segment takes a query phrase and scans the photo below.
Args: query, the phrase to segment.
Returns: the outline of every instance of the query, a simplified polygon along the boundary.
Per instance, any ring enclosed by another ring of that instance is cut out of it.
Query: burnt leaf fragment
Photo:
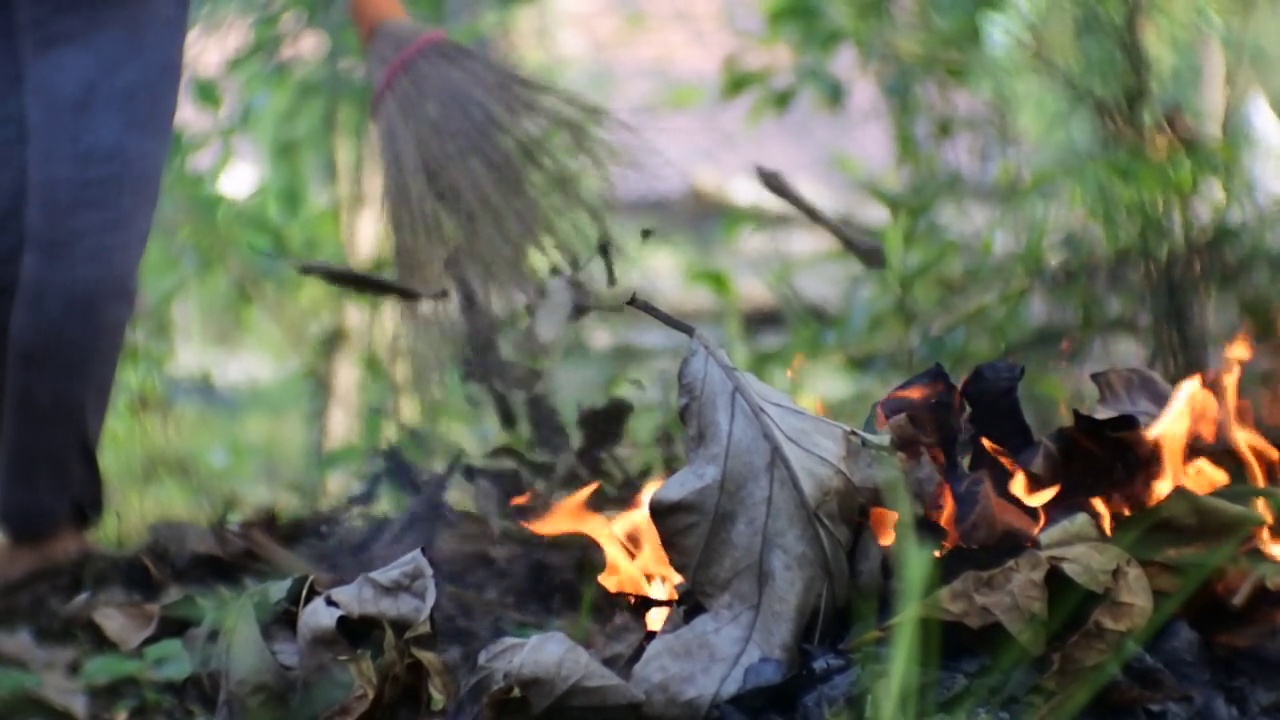
[[[1141,420],[1128,414],[1102,419],[1073,410],[1074,424],[1058,428],[1018,458],[1018,464],[1027,472],[1031,490],[1038,490],[1054,485],[1061,485],[1057,501],[1082,501],[1092,497],[1114,497],[1134,506],[1141,505],[1150,483],[1159,469],[1158,449],[1143,435]]]
[[[611,398],[603,405],[584,408],[578,414],[577,425],[581,438],[578,449],[579,458],[590,457],[597,457],[615,448],[622,442],[628,422],[634,410],[634,405],[625,398]]]
[[[540,452],[549,456],[556,457],[569,450],[571,446],[571,440],[558,411],[548,395],[541,391],[533,391],[525,397],[526,412],[531,438],[535,448]]]
[[[1034,544],[1036,536],[1036,524],[1020,506],[1011,503],[1000,495],[989,476],[982,472],[971,474],[963,473],[955,477],[947,478],[955,506],[955,528],[962,546],[973,548],[993,546],[1004,541],[1023,546]]]
[[[874,405],[866,424],[869,430],[884,430],[895,417],[904,416],[929,450],[944,477],[960,472],[959,449],[962,420],[962,403],[959,390],[941,364],[936,364],[900,384]]]
[[[1098,405],[1092,415],[1103,418],[1125,415],[1135,416],[1144,427],[1156,419],[1172,397],[1173,388],[1162,376],[1147,368],[1117,368],[1091,373],[1090,379],[1099,391]]]
[[[1018,386],[1025,373],[1025,367],[1019,364],[1003,361],[993,361],[978,365],[962,383],[960,392],[969,409],[968,421],[973,435],[969,468],[970,473],[986,472],[1002,493],[1013,473],[978,440],[983,437],[1004,451],[1007,457],[1017,458],[1035,445],[1035,436],[1024,415],[1018,396]]]

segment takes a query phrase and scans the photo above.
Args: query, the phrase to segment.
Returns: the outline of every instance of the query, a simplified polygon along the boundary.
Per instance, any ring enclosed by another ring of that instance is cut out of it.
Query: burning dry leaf
[[[910,415],[918,431],[942,447],[949,445],[953,447],[959,436],[959,428],[961,424],[962,406],[960,392],[941,363],[936,364],[907,380],[889,392],[886,397],[874,405],[864,430],[886,428],[892,419],[903,414]]]
[[[1158,579],[1161,587],[1166,590],[1198,585],[1217,573],[1244,542],[1263,525],[1263,518],[1252,509],[1212,495],[1198,495],[1179,486],[1155,506],[1137,512],[1118,525],[1116,543],[1131,555],[1146,565],[1149,574]]]
[[[1000,624],[1031,654],[1040,656],[1050,644],[1049,593],[1045,575],[1055,567],[1083,588],[1103,597],[1081,628],[1068,638],[1054,638],[1053,668],[1044,681],[1055,688],[1071,681],[1078,673],[1098,665],[1114,654],[1121,640],[1145,625],[1153,609],[1152,590],[1139,563],[1122,550],[1105,542],[1081,542],[1025,552],[995,570],[966,572],[928,600],[920,610],[926,615],[976,628]]]
[[[671,567],[658,532],[651,521],[649,509],[651,498],[664,481],[656,479],[646,483],[630,508],[609,517],[588,507],[588,501],[600,483],[591,483],[556,503],[545,514],[521,524],[536,534],[548,536],[579,534],[592,538],[603,552],[605,565],[597,581],[610,592],[631,595],[669,603],[677,598],[676,588],[685,579]],[[646,625],[655,632],[662,628],[670,612],[669,605],[651,608],[646,613]]]
[[[630,683],[645,696],[646,715],[655,718],[701,718],[714,703],[733,697],[742,686],[745,669],[764,658],[790,665],[796,657],[798,636],[815,610],[847,595],[848,577],[845,556],[852,542],[850,529],[863,503],[878,496],[878,477],[867,475],[862,442],[844,425],[811,414],[795,405],[787,395],[734,368],[724,353],[697,334],[680,369],[680,416],[686,428],[690,464],[670,477],[651,501],[651,513],[671,562],[686,580],[690,594],[705,611],[682,627],[654,639],[633,671]]]
[[[1146,438],[1136,417],[1125,414],[1102,420],[1073,410],[1073,425],[1059,428],[1043,438],[1030,450],[1017,459],[1017,464],[1030,476],[1029,491],[1038,492],[1053,486],[1060,486],[1055,501],[1085,501],[1090,498],[1117,496],[1134,507],[1144,503],[1150,486],[1160,469],[1159,449]]]
[[[619,612],[614,615],[607,624],[595,626],[589,635],[580,641],[596,659],[607,668],[623,677],[628,677],[633,664],[638,660],[648,633],[644,622],[633,613]]]
[[[304,607],[298,618],[298,640],[304,655],[317,647],[326,646],[338,639],[337,624],[341,617],[377,620],[411,626],[411,635],[429,629],[429,618],[436,599],[434,572],[422,549],[416,549],[377,571],[362,574],[353,582],[333,589],[315,598]]]
[[[161,616],[160,605],[155,603],[147,603],[137,605],[103,606],[94,610],[91,614],[93,620],[107,637],[111,640],[122,650],[129,651],[138,647],[155,632]]]
[[[494,696],[516,690],[526,699],[531,717],[553,710],[552,718],[573,710],[590,710],[593,717],[608,718],[610,711],[635,711],[643,700],[642,696],[624,681],[593,658],[584,649],[563,633],[551,632],[525,639],[505,638],[494,642],[484,649],[478,657],[476,673],[465,692]]]
[[[1151,531],[1165,531],[1169,533],[1194,533],[1198,539],[1207,542],[1240,541],[1264,522],[1262,516],[1252,509],[1212,495],[1200,495],[1181,487],[1176,487],[1159,503],[1128,518],[1124,523],[1141,526],[1144,534]]]
[[[1024,544],[1031,544],[1034,540],[1038,529],[1036,520],[1021,509],[1000,496],[984,471],[977,474],[964,474],[953,479],[949,485],[955,509],[954,529],[959,543],[967,547],[988,547],[1006,538]]]
[[[1133,415],[1144,426],[1148,425],[1159,416],[1171,398],[1173,387],[1162,377],[1154,371],[1144,368],[1106,369],[1089,375],[1099,392],[1099,401],[1091,415],[1102,420],[1122,415]]]
[[[868,425],[888,430],[892,438],[894,449],[912,456],[923,451],[933,463],[942,477],[949,477],[961,471],[959,444],[963,422],[963,401],[959,391],[941,364],[936,364],[904,382],[873,406]]]
[[[1018,395],[1018,386],[1025,373],[1025,366],[1003,361],[992,361],[977,366],[963,382],[960,391],[969,409],[968,421],[974,438],[969,466],[970,473],[985,472],[1001,488],[1007,485],[1011,473],[1007,466],[988,451],[985,444],[975,439],[984,439],[1001,449],[1007,456],[1018,457],[1035,444],[1035,436],[1024,416]]]

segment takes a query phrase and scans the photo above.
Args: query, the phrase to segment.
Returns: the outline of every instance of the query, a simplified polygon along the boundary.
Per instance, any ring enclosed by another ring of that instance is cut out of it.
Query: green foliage
[[[985,0],[896,2],[880,0],[828,3],[805,0],[768,0],[764,44],[786,47],[787,62],[752,63],[732,56],[724,65],[722,95],[753,97],[758,111],[783,110],[803,94],[834,102],[845,94],[829,69],[837,53],[853,49],[888,104],[900,171],[892,178],[870,178],[852,168],[849,176],[889,212],[880,234],[889,266],[859,279],[837,331],[788,349],[810,357],[840,349],[852,373],[891,370],[897,379],[938,359],[958,373],[996,355],[1012,356],[1030,365],[1029,382],[1044,368],[1083,356],[1093,339],[1119,333],[1137,337],[1151,352],[1148,361],[1173,378],[1200,370],[1239,317],[1235,309],[1247,299],[1262,327],[1274,327],[1275,317],[1261,310],[1246,256],[1258,267],[1274,268],[1280,257],[1266,245],[1266,228],[1243,179],[1241,147],[1229,121],[1222,142],[1205,135],[1200,81],[1202,44],[1217,40],[1224,48],[1233,87],[1262,52],[1250,39],[1268,14],[1257,5],[1205,2],[1170,4],[1122,0],[1085,4]],[[987,147],[983,162],[956,163],[953,143]],[[1191,125],[1193,137],[1182,137],[1176,119]],[[1211,199],[1214,186],[1225,189],[1225,201]]]
[[[128,680],[157,684],[183,682],[195,672],[192,661],[179,638],[168,638],[143,647],[137,656],[115,653],[105,653],[87,658],[80,666],[77,678],[87,687],[102,687]]]

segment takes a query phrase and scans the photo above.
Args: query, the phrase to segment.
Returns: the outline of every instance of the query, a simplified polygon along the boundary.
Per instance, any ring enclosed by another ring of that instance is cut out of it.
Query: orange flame
[[[1222,486],[1212,484],[1220,480],[1224,485],[1229,479],[1224,471],[1218,476],[1206,470],[1207,464],[1199,464],[1194,472],[1194,478],[1188,481],[1186,450],[1191,442],[1198,439],[1211,442],[1215,439],[1220,411],[1217,399],[1209,388],[1205,387],[1202,376],[1198,374],[1183,380],[1176,385],[1169,401],[1158,416],[1144,431],[1144,436],[1158,447],[1161,460],[1160,474],[1152,483],[1147,500],[1148,505],[1155,504],[1169,495],[1175,487],[1183,486],[1198,494],[1210,492]]]
[[[1061,489],[1061,485],[1054,485],[1035,491],[1030,490],[1029,481],[1025,472],[1007,455],[1003,449],[991,442],[983,436],[980,441],[984,448],[1004,466],[1012,475],[1008,485],[1008,492],[1029,508],[1041,508],[1056,496]]]
[[[1245,465],[1246,476],[1251,484],[1258,488],[1265,488],[1268,484],[1266,474],[1262,466],[1263,460],[1274,467],[1280,460],[1280,451],[1273,447],[1255,430],[1241,424],[1238,410],[1239,404],[1239,381],[1244,363],[1252,359],[1253,351],[1252,345],[1247,337],[1239,335],[1228,344],[1224,352],[1223,389],[1223,400],[1226,407],[1226,421],[1229,440]],[[1271,526],[1276,522],[1269,503],[1262,496],[1254,499],[1255,510],[1263,517],[1265,523],[1256,533],[1256,541],[1260,550],[1270,559],[1280,562],[1280,543],[1273,538]]]
[[[1107,536],[1111,536],[1113,527],[1111,512],[1106,502],[1100,497],[1094,497],[1089,500],[1091,505],[1098,515],[1098,520],[1101,531]]]
[[[786,377],[790,380],[794,380],[795,375],[805,362],[805,355],[802,353],[796,353],[793,357],[791,362],[786,371]]]
[[[899,516],[897,512],[882,507],[871,507],[869,513],[869,525],[880,547],[889,547],[896,541],[896,523]]]
[[[1143,505],[1148,507],[1162,501],[1178,486],[1198,495],[1209,494],[1230,484],[1230,474],[1207,458],[1187,459],[1187,451],[1193,442],[1215,443],[1220,427],[1225,427],[1229,444],[1241,459],[1250,484],[1261,489],[1268,486],[1268,473],[1264,466],[1280,466],[1280,452],[1245,421],[1252,415],[1238,395],[1243,363],[1252,359],[1253,349],[1248,337],[1239,335],[1225,347],[1220,396],[1207,386],[1202,375],[1194,375],[1177,383],[1161,413],[1143,431],[1144,437],[1156,447],[1160,460],[1159,473],[1150,485]],[[1026,474],[997,446],[984,437],[979,441],[1012,475],[1008,486],[1009,492],[1027,507],[1040,509],[1055,497],[1061,488],[1055,485],[1036,491],[1031,490]],[[1273,536],[1274,514],[1264,498],[1256,498],[1253,506],[1266,522],[1256,533],[1256,544],[1269,558],[1280,561],[1280,541]],[[1133,509],[1114,498],[1093,497],[1088,501],[1097,514],[1100,528],[1108,537],[1113,533],[1115,514],[1130,515]],[[1044,514],[1041,510],[1040,525],[1044,524]]]
[[[648,597],[660,601],[677,600],[676,588],[684,579],[672,566],[663,548],[660,536],[649,515],[650,500],[663,483],[664,479],[654,479],[646,483],[630,507],[610,517],[587,508],[587,501],[600,484],[592,482],[557,502],[543,516],[521,524],[536,534],[547,536],[578,534],[591,538],[604,552],[605,566],[597,580],[608,592]],[[652,631],[660,631],[670,612],[670,607],[656,607],[647,611],[645,617],[646,627]]]
[[[947,536],[943,542],[940,550],[935,551],[935,556],[939,556],[948,549],[959,544],[960,539],[956,525],[956,505],[950,487],[945,483],[940,483],[941,491],[941,506],[937,520],[938,524],[946,530]]]

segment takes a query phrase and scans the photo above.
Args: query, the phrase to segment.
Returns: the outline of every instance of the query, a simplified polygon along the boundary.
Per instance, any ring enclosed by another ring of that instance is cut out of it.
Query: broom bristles
[[[610,197],[611,162],[620,159],[609,134],[623,126],[604,109],[574,95],[520,75],[470,49],[440,37],[422,41],[427,29],[407,21],[380,25],[366,48],[370,73],[379,86],[374,118],[385,171],[385,198],[400,282],[429,290],[450,286],[463,275],[482,302],[495,309],[532,296],[544,266],[573,264],[594,250],[606,231],[603,214]],[[433,377],[419,376],[418,386],[437,380],[441,356],[457,349],[461,318],[455,304],[417,308],[405,318],[416,328],[416,358]]]
[[[536,285],[535,255],[562,264],[592,250],[603,231],[603,210],[608,201],[611,146],[606,127],[616,122],[606,111],[569,94],[521,76],[463,46],[441,39],[422,47],[384,90],[374,114],[386,172],[386,197],[399,268],[406,283],[424,288],[448,282],[445,261],[456,253],[458,265],[486,296],[527,295]],[[396,23],[381,27],[369,42],[370,70],[379,77],[403,48],[416,41],[425,31],[417,25]]]

